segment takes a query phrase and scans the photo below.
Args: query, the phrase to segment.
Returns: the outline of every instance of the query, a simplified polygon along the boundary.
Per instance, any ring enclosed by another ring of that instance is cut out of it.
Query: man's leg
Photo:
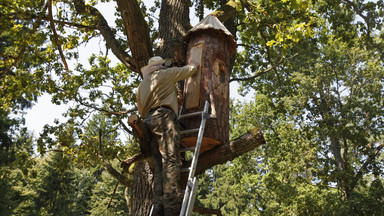
[[[180,211],[182,199],[180,192],[180,160],[179,150],[180,140],[180,133],[179,135],[180,127],[177,121],[177,116],[170,109],[164,108],[159,108],[154,112],[149,114],[147,124],[157,142],[162,159],[162,165],[163,171],[162,175],[164,215],[178,215]]]
[[[152,139],[151,144],[152,149],[151,149],[154,162],[154,188],[153,186],[154,194],[154,208],[153,215],[156,216],[162,216],[164,215],[163,194],[163,181],[162,177],[163,169],[162,159],[156,139]]]
[[[163,216],[164,214],[163,195],[163,174],[162,176],[163,170],[162,157],[159,151],[159,146],[157,141],[159,140],[159,133],[156,131],[159,131],[159,120],[160,116],[156,115],[152,115],[154,116],[148,116],[144,121],[147,125],[149,129],[152,133],[151,146],[151,153],[153,158],[154,174],[153,172],[154,178],[154,184],[153,188],[154,198],[154,204],[153,215],[156,216]]]
[[[181,195],[180,180],[180,155],[179,151],[180,139],[180,127],[177,121],[177,116],[171,110],[167,109],[162,109],[161,111],[163,116],[162,121],[163,135],[161,136],[161,140],[158,141],[160,153],[162,157],[163,167],[163,190],[164,196],[163,200],[164,208],[164,215],[179,215],[182,199]]]

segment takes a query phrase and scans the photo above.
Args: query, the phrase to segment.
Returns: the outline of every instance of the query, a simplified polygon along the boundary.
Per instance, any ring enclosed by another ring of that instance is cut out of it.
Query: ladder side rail
[[[178,118],[177,119],[179,120],[182,112],[183,110],[183,106],[181,104],[179,111]]]
[[[153,214],[154,204],[152,204],[149,215],[150,216],[154,215]]]
[[[191,193],[189,195],[189,200],[185,215],[188,216],[192,215],[193,207],[194,207],[194,203],[196,198],[198,185],[199,182],[197,178],[195,177],[194,176],[193,183],[193,188],[192,186]]]
[[[185,216],[187,206],[189,202],[189,200],[188,200],[190,196],[191,190],[192,189],[188,186],[188,182],[186,188],[184,195],[181,208],[180,215],[178,216]]]
[[[209,103],[208,101],[205,102],[204,111],[202,115],[202,119],[199,131],[197,140],[196,147],[192,161],[191,165],[191,169],[189,174],[188,179],[192,179],[194,177],[197,163],[200,151],[201,144],[203,137],[207,115],[208,111]]]

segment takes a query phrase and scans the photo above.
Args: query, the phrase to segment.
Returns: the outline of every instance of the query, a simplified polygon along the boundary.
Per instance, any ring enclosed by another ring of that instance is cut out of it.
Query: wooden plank
[[[198,71],[192,76],[190,77],[186,80],[185,89],[185,107],[186,109],[197,108],[200,106],[200,96],[201,74],[201,66]],[[195,45],[190,49],[189,60],[190,63],[195,63],[201,65],[202,65],[202,59],[204,46],[204,42],[202,42]]]

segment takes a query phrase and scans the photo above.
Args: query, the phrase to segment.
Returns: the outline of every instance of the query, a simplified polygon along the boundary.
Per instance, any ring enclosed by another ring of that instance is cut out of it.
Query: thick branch
[[[368,165],[372,163],[372,162],[384,147],[384,142],[383,142],[376,148],[373,154],[368,157],[368,158],[359,170],[356,175],[353,183],[351,187],[351,190],[355,187],[357,182],[361,177],[363,174],[367,169]]]
[[[78,13],[81,14],[88,16],[91,15],[97,17],[96,26],[104,38],[108,47],[111,48],[112,51],[117,58],[130,70],[138,72],[140,70],[139,69],[135,63],[131,56],[128,55],[117,40],[114,33],[101,13],[95,8],[85,4],[83,0],[75,0],[74,3],[75,3],[75,7]]]
[[[350,5],[353,9],[365,22],[367,26],[367,34],[369,37],[371,29],[370,24],[368,18],[368,17],[363,15],[361,10],[357,7],[358,6],[349,0],[342,0],[347,3],[346,4]]]
[[[237,157],[242,155],[252,150],[261,145],[266,143],[263,136],[261,129],[256,127],[238,138],[227,143],[216,147],[209,151],[202,153],[199,157],[197,166],[196,170],[196,174],[201,174],[206,170],[216,165],[221,164],[234,159]]]
[[[215,16],[222,22],[224,22],[232,17],[236,14],[236,10],[237,4],[234,0],[230,0],[222,7],[215,11],[210,14],[214,16]]]
[[[152,43],[150,37],[148,24],[145,20],[138,3],[137,0],[117,0],[117,4],[121,13],[126,32],[128,39],[129,44],[135,64],[138,70],[146,65],[149,58],[153,56]]]
[[[118,120],[120,124],[126,132],[127,132],[132,135],[133,135],[133,132],[130,130],[129,129],[124,123],[121,119],[120,116],[116,116],[116,117]]]
[[[129,170],[129,168],[132,164],[145,159],[147,156],[142,153],[135,155],[121,162],[121,168],[123,168],[124,172],[128,172]]]
[[[113,168],[111,164],[105,161],[104,160],[104,164],[103,164],[106,171],[122,184],[126,186],[127,187],[131,187],[132,182],[124,175],[117,171],[117,170]]]

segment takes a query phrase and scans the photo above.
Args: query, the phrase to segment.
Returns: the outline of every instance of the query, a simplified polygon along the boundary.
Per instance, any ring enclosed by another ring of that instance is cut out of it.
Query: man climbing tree
[[[143,67],[141,70],[143,76],[143,80],[139,86],[137,91],[138,109],[144,119],[144,123],[148,126],[152,136],[151,144],[152,156],[154,160],[154,202],[153,215],[178,215],[180,211],[180,207],[182,199],[180,184],[180,157],[179,153],[180,137],[180,127],[177,118],[178,109],[176,83],[181,80],[185,79],[197,71],[197,65],[189,65],[182,67],[176,67],[166,68],[164,65],[165,60],[158,56],[150,58],[147,66]]]

